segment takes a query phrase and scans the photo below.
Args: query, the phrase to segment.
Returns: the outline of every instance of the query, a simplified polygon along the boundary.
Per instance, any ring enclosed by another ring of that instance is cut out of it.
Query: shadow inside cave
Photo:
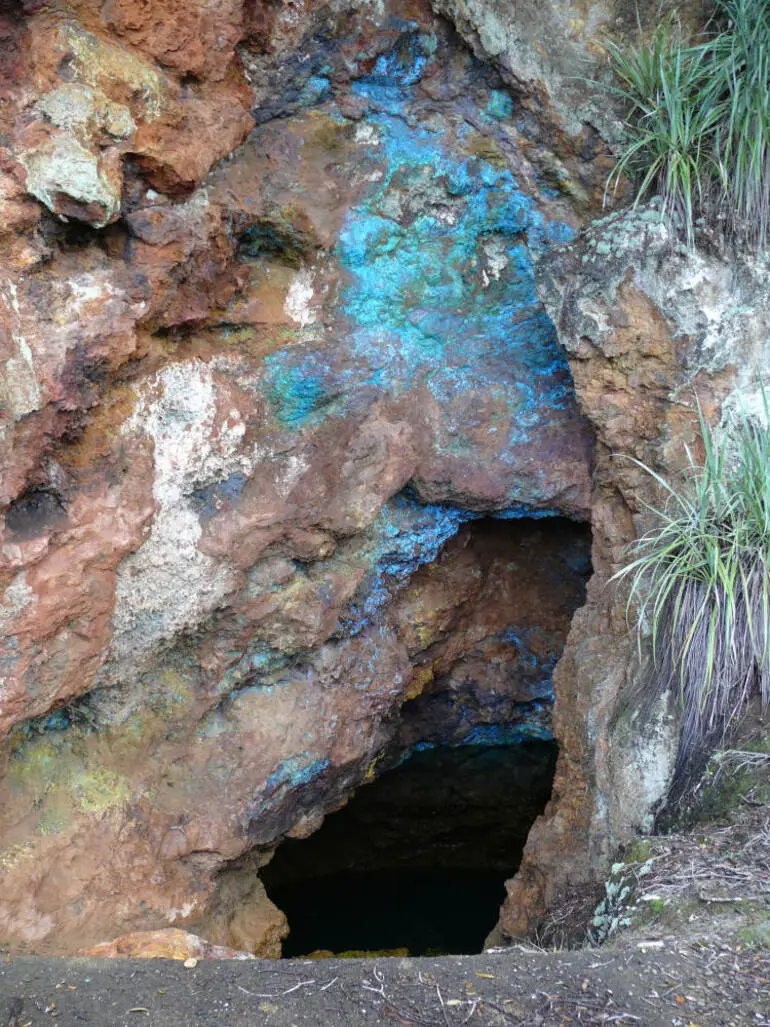
[[[322,827],[306,840],[286,840],[260,874],[270,897],[286,914],[292,931],[282,948],[285,959],[323,951],[339,954],[359,951],[408,950],[409,955],[474,953],[482,950],[485,938],[495,925],[505,893],[504,881],[516,871],[530,827],[550,797],[556,758],[555,742],[526,741],[515,744],[492,746],[471,745],[416,751],[399,766],[357,792],[345,808],[327,817]]]

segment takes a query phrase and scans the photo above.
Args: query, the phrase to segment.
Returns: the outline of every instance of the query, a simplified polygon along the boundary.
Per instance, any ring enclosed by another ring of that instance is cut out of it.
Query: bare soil
[[[261,1024],[283,1027],[394,1024],[448,1027],[513,1024],[537,1027],[572,1024],[642,1024],[651,1027],[759,1027],[770,1024],[770,950],[754,951],[740,944],[662,941],[662,947],[647,951],[630,938],[608,950],[591,949],[554,953],[517,949],[477,956],[428,959],[400,959],[305,961],[201,962],[192,969],[174,961],[12,959],[0,967],[0,1023],[3,1027],[52,1026],[83,1027],[243,1027]]]

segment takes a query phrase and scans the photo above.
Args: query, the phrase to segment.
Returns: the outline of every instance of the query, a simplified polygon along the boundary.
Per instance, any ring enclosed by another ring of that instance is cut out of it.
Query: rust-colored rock
[[[191,3],[186,0],[157,0],[150,5],[132,0],[109,0],[106,4],[89,4],[99,15],[99,22],[116,37],[147,54],[161,65],[200,79],[222,79],[233,63],[236,45],[243,35],[243,0],[195,0]]]
[[[16,640],[5,661],[0,729],[4,735],[15,722],[41,715],[89,690],[106,655],[111,637],[110,625],[115,599],[115,569],[126,554],[139,548],[146,537],[155,506],[144,489],[151,466],[148,451],[139,447],[122,445],[108,469],[96,467],[72,484],[74,495],[70,503],[56,490],[30,489],[6,509],[4,543],[0,551],[0,574],[9,582],[4,610],[7,641]],[[111,487],[104,474],[115,474],[117,479]]]
[[[100,228],[118,219],[121,212],[124,158],[140,163],[155,188],[188,193],[204,179],[214,163],[232,151],[254,124],[248,110],[252,95],[234,59],[233,45],[238,36],[239,13],[234,9],[230,29],[220,23],[214,40],[210,38],[216,18],[209,20],[206,39],[200,35],[202,27],[194,12],[181,29],[177,21],[168,21],[161,4],[141,6],[146,18],[137,23],[119,3],[103,13],[109,26],[116,22],[124,30],[111,37],[94,18],[64,20],[42,12],[29,24],[28,72],[39,94],[32,104],[22,104],[16,125],[14,145],[26,170],[28,191],[63,219],[73,217]],[[168,35],[174,32],[176,61],[166,66],[197,73],[195,84],[186,84],[157,64],[158,50],[168,54]],[[201,53],[186,55],[182,37],[188,31]],[[137,36],[130,48],[120,44],[125,37]]]

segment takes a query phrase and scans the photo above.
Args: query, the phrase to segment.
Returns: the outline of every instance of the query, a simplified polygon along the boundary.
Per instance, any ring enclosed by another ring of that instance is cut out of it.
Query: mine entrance
[[[320,952],[341,954],[365,951],[407,950],[409,955],[471,953],[480,951],[497,918],[505,895],[504,882],[517,868],[529,829],[550,796],[556,757],[556,744],[545,741],[527,741],[505,745],[468,745],[415,752],[399,766],[358,791],[345,808],[327,817],[321,829],[305,841],[286,840],[261,875],[270,898],[286,913],[292,931],[283,948],[284,957],[304,956]]]

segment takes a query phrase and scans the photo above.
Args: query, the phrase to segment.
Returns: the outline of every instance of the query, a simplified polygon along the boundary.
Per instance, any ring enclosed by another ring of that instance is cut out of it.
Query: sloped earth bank
[[[644,953],[633,945],[614,949],[543,954],[516,948],[502,955],[399,960],[204,962],[189,970],[178,962],[143,960],[78,960],[16,959],[0,966],[0,1022],[11,1027],[50,1025],[112,1027],[140,1024],[155,1027],[250,1027],[256,1023],[278,1027],[349,1027],[368,1024],[400,1024],[418,1027],[459,1027],[464,1024],[488,1027],[559,1027],[570,1024],[663,1027],[762,1027],[770,1022],[770,955],[742,950],[728,944],[716,945],[668,942],[662,951]]]
[[[770,345],[766,276],[748,261],[728,260],[706,239],[698,257],[679,252],[653,209],[583,227],[600,214],[613,121],[589,84],[600,31],[622,34],[635,20],[636,5],[620,0],[502,4],[488,0],[345,0],[40,2],[15,0],[0,7],[0,513],[0,942],[8,951],[69,954],[129,932],[186,927],[215,944],[279,956],[286,918],[267,898],[257,873],[284,840],[308,837],[359,789],[423,745],[463,745],[483,737],[503,746],[556,737],[560,753],[551,801],[530,836],[493,938],[502,942],[533,928],[560,896],[603,881],[615,846],[648,819],[667,786],[676,726],[665,707],[640,726],[624,700],[636,677],[621,597],[607,585],[628,540],[643,526],[650,481],[619,455],[633,455],[668,474],[696,438],[695,391],[710,419],[741,397],[751,400]]]

